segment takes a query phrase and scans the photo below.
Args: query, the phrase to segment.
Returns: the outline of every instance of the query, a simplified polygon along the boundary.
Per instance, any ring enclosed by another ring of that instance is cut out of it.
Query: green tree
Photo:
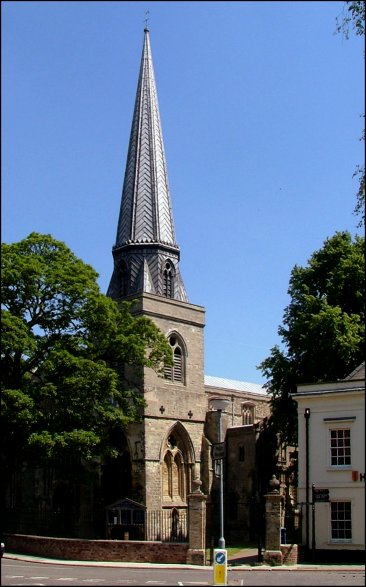
[[[365,273],[364,266],[364,238],[356,236],[354,241],[348,232],[338,232],[333,236],[325,241],[323,248],[313,253],[306,267],[295,266],[292,271],[288,290],[291,300],[284,312],[283,322],[278,331],[283,344],[282,349],[277,345],[271,349],[271,354],[259,366],[266,378],[268,390],[271,394],[272,416],[281,441],[296,445],[297,417],[296,404],[290,396],[295,392],[297,384],[336,380],[345,377],[363,360],[364,354],[365,329],[364,322],[365,315],[364,298]]]
[[[70,457],[90,460],[100,455],[117,456],[118,448],[112,439],[117,436],[113,431],[125,428],[129,422],[139,420],[145,400],[139,390],[123,376],[123,365],[131,365],[135,370],[147,366],[159,371],[165,363],[172,363],[171,350],[163,335],[149,318],[133,315],[133,301],[120,305],[100,292],[95,270],[77,258],[64,243],[54,240],[51,236],[32,233],[26,239],[14,244],[2,244],[2,321],[1,426],[2,432],[1,453],[2,477],[5,484],[17,466],[25,460],[52,462]]]
[[[343,34],[346,39],[349,39],[351,25],[357,36],[365,36],[365,10],[366,4],[364,0],[358,0],[354,1],[348,0],[344,4],[347,9],[347,13],[336,19],[336,32]],[[365,225],[365,165],[357,165],[353,176],[358,178],[358,189],[356,195],[356,205],[354,211],[356,215],[361,217],[358,227],[359,226]],[[365,141],[365,129],[363,129],[360,140]],[[362,116],[363,120],[365,118],[363,114]]]
[[[346,0],[344,4],[347,9],[347,13],[336,19],[336,33],[342,33],[348,40],[350,32],[350,24],[357,35],[364,36],[365,32],[365,4],[364,0]]]

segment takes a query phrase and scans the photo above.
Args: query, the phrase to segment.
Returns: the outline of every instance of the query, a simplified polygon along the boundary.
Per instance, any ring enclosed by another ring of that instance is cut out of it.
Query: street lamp
[[[306,541],[306,556],[308,556],[309,548],[309,494],[309,426],[310,412],[310,408],[305,408],[304,414],[305,422],[305,456],[306,462],[305,467],[306,471],[305,472],[306,494],[305,500],[306,514],[306,531],[305,535]]]
[[[219,549],[225,549],[224,526],[224,511],[223,488],[223,459],[219,459],[220,485],[220,528]],[[218,411],[218,431],[219,443],[223,442],[222,433],[222,412],[224,412],[230,401],[226,399],[216,398],[210,399],[210,405],[213,411]]]

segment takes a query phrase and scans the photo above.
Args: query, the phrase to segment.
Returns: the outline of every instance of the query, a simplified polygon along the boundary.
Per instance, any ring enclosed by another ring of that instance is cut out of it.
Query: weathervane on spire
[[[148,9],[145,13],[145,30],[148,30],[148,26],[146,25],[148,25],[149,15],[149,11]]]

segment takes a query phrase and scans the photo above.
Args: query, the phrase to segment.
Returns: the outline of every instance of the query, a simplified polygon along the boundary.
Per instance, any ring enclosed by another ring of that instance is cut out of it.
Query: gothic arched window
[[[170,435],[166,443],[166,450],[162,464],[162,486],[163,500],[165,504],[172,503],[186,503],[187,485],[187,473],[183,453],[177,442],[174,436]]]
[[[174,334],[169,337],[169,342],[172,348],[173,356],[173,366],[169,365],[165,366],[164,371],[164,378],[171,381],[176,382],[180,382],[184,383],[184,357],[183,346],[179,339],[177,335]]]
[[[164,501],[172,499],[173,495],[172,480],[172,454],[169,452],[167,452],[164,458],[162,472],[162,477],[163,499]]]
[[[163,275],[163,294],[165,297],[172,298],[174,297],[174,285],[173,272],[174,270],[172,264],[168,261],[167,261],[164,268]]]
[[[242,424],[245,425],[253,425],[254,423],[254,404],[250,403],[246,403],[242,405]]]

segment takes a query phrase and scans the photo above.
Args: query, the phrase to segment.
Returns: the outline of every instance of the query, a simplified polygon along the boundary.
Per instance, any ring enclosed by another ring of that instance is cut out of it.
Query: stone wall
[[[11,552],[67,560],[129,562],[144,562],[169,564],[183,564],[187,563],[188,543],[172,543],[108,540],[92,540],[57,538],[12,534],[14,535],[5,535],[6,551]]]
[[[162,499],[162,465],[168,436],[177,423],[180,423],[181,452],[184,459],[186,494],[192,491],[191,480],[200,476],[202,439],[207,407],[207,398],[204,387],[203,361],[204,309],[200,306],[146,293],[137,298],[136,313],[145,315],[152,319],[167,339],[171,333],[178,334],[184,351],[183,381],[173,382],[166,379],[152,369],[145,367],[141,383],[146,403],[143,422],[129,427],[129,440],[131,447],[139,446],[139,455],[132,454],[132,484],[134,491],[132,498],[142,502],[150,510],[158,510],[163,506],[179,507],[187,504],[186,495],[177,503],[170,503]],[[137,498],[137,488],[141,488],[141,499]],[[138,463],[143,471],[143,476],[140,472]],[[175,428],[174,434],[179,434]]]

